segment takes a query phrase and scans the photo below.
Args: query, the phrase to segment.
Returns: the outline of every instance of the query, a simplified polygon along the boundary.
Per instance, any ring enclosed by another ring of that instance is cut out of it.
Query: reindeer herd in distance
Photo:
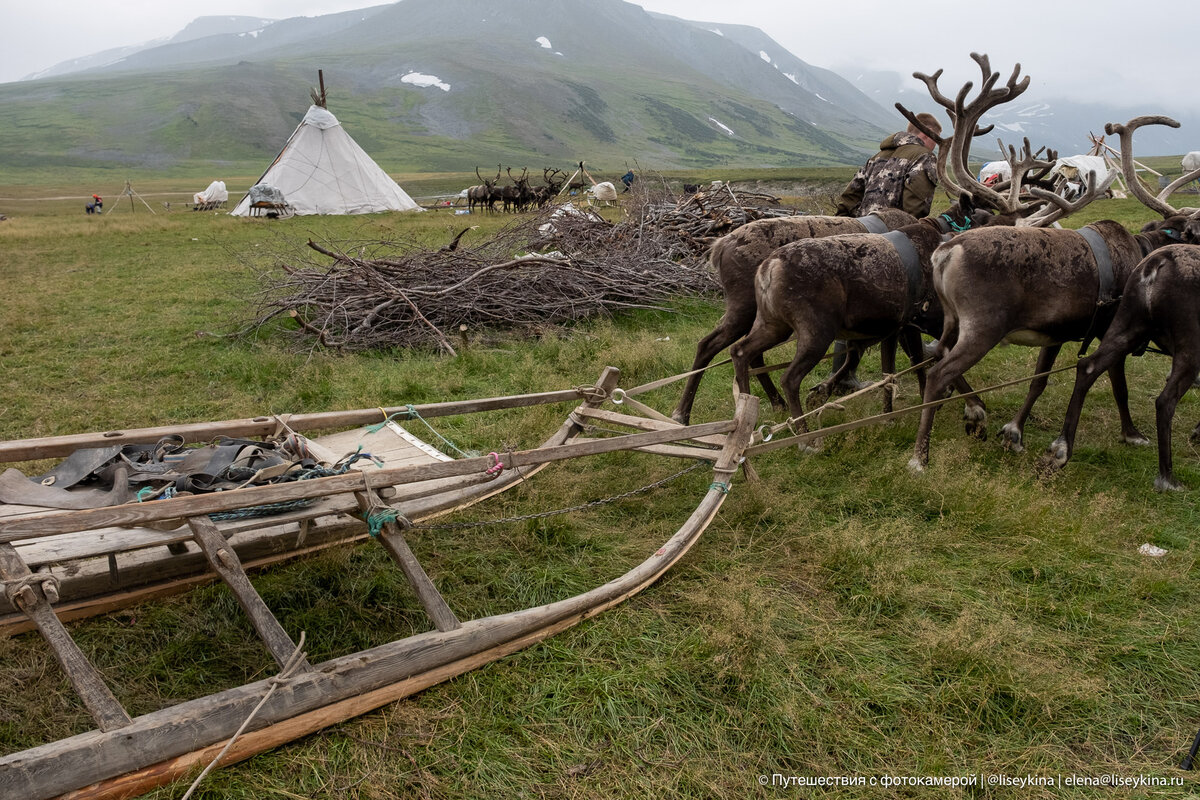
[[[523,212],[533,208],[544,209],[560,192],[568,179],[567,173],[558,169],[544,168],[543,185],[532,187],[527,168],[523,168],[520,177],[513,177],[511,166],[505,170],[512,183],[507,185],[498,185],[501,178],[501,165],[498,164],[496,178],[488,179],[480,175],[478,166],[475,170],[481,184],[469,187],[467,191],[468,210],[474,213],[477,209],[494,213],[498,202],[504,212]],[[587,185],[581,180],[570,185],[568,189],[582,189]]]
[[[1146,124],[1180,125],[1167,117],[1145,116],[1105,127],[1108,134],[1120,136],[1123,174],[1136,198],[1161,217],[1132,235],[1118,222],[1103,219],[1077,230],[1050,227],[1108,189],[1091,175],[1085,191],[1072,198],[1046,181],[1057,155],[1044,149],[1001,147],[1013,171],[1008,181],[988,187],[975,179],[967,163],[971,140],[993,130],[978,124],[985,113],[1020,96],[1031,83],[1017,64],[1006,84],[991,70],[987,55],[972,54],[983,75],[979,93],[968,102],[973,85],[968,81],[952,100],[938,89],[939,70],[931,76],[914,72],[952,121],[950,137],[937,138],[939,184],[955,199],[948,212],[919,220],[893,209],[859,218],[808,216],[759,220],[742,226],[713,244],[709,258],[725,295],[726,310],[715,330],[699,342],[692,370],[700,370],[730,345],[738,389],[748,393],[750,375],[756,374],[775,410],[786,414],[792,432],[807,431],[799,392],[802,381],[821,360],[835,339],[847,340],[851,356],[809,395],[820,402],[854,371],[863,350],[879,343],[883,372],[893,373],[897,343],[902,347],[916,371],[924,406],[909,467],[918,473],[926,468],[936,403],[955,391],[970,392],[963,374],[1001,342],[1039,347],[1036,373],[1020,411],[1001,429],[1001,443],[1011,451],[1023,451],[1023,427],[1064,342],[1102,340],[1097,351],[1076,366],[1076,382],[1062,434],[1041,457],[1039,469],[1060,470],[1069,460],[1084,397],[1100,373],[1108,372],[1121,421],[1121,441],[1148,444],[1129,416],[1124,358],[1153,344],[1172,357],[1170,376],[1156,402],[1159,471],[1154,485],[1160,490],[1180,488],[1171,469],[1171,425],[1176,406],[1200,370],[1200,209],[1171,207],[1169,196],[1200,176],[1200,169],[1186,173],[1153,196],[1134,173],[1132,133]],[[782,376],[782,395],[762,368],[764,352],[794,336],[797,352]],[[978,396],[968,396],[963,414],[967,434],[986,439],[986,406]],[[673,416],[687,423],[702,371],[689,377]],[[936,338],[929,374],[921,332]],[[917,117],[897,103],[901,113],[920,127]],[[890,410],[891,392],[884,391],[885,411]]]

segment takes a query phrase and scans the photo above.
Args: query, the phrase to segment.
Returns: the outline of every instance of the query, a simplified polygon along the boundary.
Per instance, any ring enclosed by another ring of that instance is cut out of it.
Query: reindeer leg
[[[1199,365],[1190,357],[1177,351],[1174,356],[1171,370],[1163,391],[1156,399],[1156,426],[1159,462],[1159,472],[1154,485],[1157,491],[1181,490],[1182,486],[1174,479],[1172,456],[1172,421],[1178,403],[1197,377]]]
[[[1061,432],[1039,459],[1038,472],[1047,473],[1062,469],[1070,459],[1081,413],[1089,390],[1102,373],[1107,371],[1116,360],[1123,360],[1126,353],[1132,349],[1124,338],[1115,334],[1103,340],[1092,356],[1081,359],[1076,368],[1076,378]]]
[[[735,370],[735,380],[739,392],[750,394],[750,366],[757,360],[761,362],[763,353],[783,342],[791,335],[791,330],[785,325],[777,322],[767,323],[760,317],[755,322],[749,334],[731,348],[731,354]],[[767,373],[761,373],[762,377],[769,379]]]
[[[827,379],[813,386],[808,393],[807,402],[809,406],[815,406],[824,403],[831,395],[848,394],[856,391],[843,382],[850,376],[854,375],[861,360],[862,353],[865,348],[861,343],[847,341],[844,349],[841,353],[841,359],[837,358],[838,350],[835,341],[835,362],[839,362]]]
[[[1137,428],[1132,420],[1128,405],[1128,390],[1125,372],[1125,356],[1123,356],[1111,366],[1108,371],[1113,394],[1120,418],[1121,428],[1121,441],[1126,444],[1137,445],[1150,445],[1149,441]]]
[[[798,337],[796,355],[784,374],[781,385],[789,407],[790,417],[797,420],[795,425],[801,432],[808,432],[808,427],[803,417],[805,410],[799,395],[799,390],[804,379],[822,359],[830,340],[819,337],[802,341]],[[811,445],[805,445],[801,448],[811,453],[819,450],[819,444],[815,442]]]
[[[770,377],[768,372],[762,369],[766,366],[765,361],[765,353],[761,353],[751,360],[751,368],[761,370],[757,374],[758,381],[774,410],[782,412],[786,407],[786,402]]]
[[[1005,449],[1017,453],[1023,452],[1023,428],[1036,401],[1044,391],[1048,383],[1048,375],[1035,378],[1031,383],[1022,406],[1014,418],[1001,428],[1001,442]],[[1036,360],[1035,371],[1039,375],[1051,369],[1061,349],[1061,344],[1045,346],[1040,349]]]
[[[700,370],[707,366],[717,354],[749,332],[753,326],[754,314],[734,313],[728,308],[716,328],[699,341],[691,370]],[[697,372],[687,378],[681,397],[675,409],[672,413],[672,418],[683,424],[688,423],[698,388],[704,372]],[[768,396],[776,409],[782,410],[784,403],[772,383]],[[752,366],[761,366],[762,359],[760,354],[759,363]]]
[[[906,326],[898,333],[898,340],[912,366],[921,363],[927,359],[925,347],[919,330],[911,326]],[[922,367],[915,370],[918,382],[919,396],[923,397],[926,386],[926,369]],[[889,394],[894,396],[898,387],[893,387]],[[884,411],[891,411],[890,403]]]
[[[894,375],[896,370],[896,354],[899,332],[886,336],[880,343],[880,360],[881,372],[885,375]],[[882,409],[883,413],[890,413],[893,409],[893,399],[894,385],[888,385],[883,388]]]
[[[930,403],[948,396],[952,385],[972,366],[984,357],[991,347],[1003,337],[997,334],[991,337],[983,336],[972,338],[957,339],[950,350],[930,369],[922,402]],[[929,444],[936,407],[929,407],[922,410],[913,456],[908,463],[909,470],[920,473],[927,466],[929,458]],[[946,344],[947,340],[944,332],[941,344]],[[957,329],[953,334],[957,338]],[[947,332],[951,330],[948,325]]]

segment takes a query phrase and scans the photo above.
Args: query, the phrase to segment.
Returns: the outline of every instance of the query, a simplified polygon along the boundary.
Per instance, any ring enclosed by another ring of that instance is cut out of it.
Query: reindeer
[[[490,180],[482,178],[477,167],[475,169],[476,173],[482,184],[470,187],[468,191],[468,210],[473,211],[478,207],[485,207],[489,211],[494,211],[494,204],[496,199],[495,186],[500,178],[500,165],[495,178]]]
[[[1172,356],[1172,367],[1163,390],[1156,400],[1156,429],[1160,469],[1153,485],[1160,491],[1181,489],[1173,474],[1171,439],[1173,415],[1179,401],[1200,372],[1200,246],[1200,211],[1181,208],[1173,218],[1190,211],[1180,236],[1186,244],[1167,246],[1150,254],[1136,266],[1126,284],[1114,317],[1097,351],[1077,364],[1075,383],[1061,434],[1039,459],[1039,469],[1044,472],[1061,470],[1071,458],[1078,424],[1087,393],[1099,376],[1132,353],[1141,354],[1151,343]],[[1174,190],[1200,177],[1200,159],[1195,168],[1151,198],[1138,180],[1127,181],[1145,205],[1153,207],[1163,204]],[[1200,434],[1199,424],[1191,436]]]
[[[503,205],[503,209],[506,213],[510,211],[521,212],[527,205],[531,196],[529,185],[528,171],[525,167],[520,178],[514,178],[511,173],[511,166],[505,170],[510,178],[515,183],[501,188],[500,195]]]
[[[1013,176],[1011,197],[995,196],[996,205],[1006,210],[1003,215],[975,209],[972,196],[955,183],[943,165],[944,183],[959,195],[955,211],[960,217],[927,218],[887,234],[850,234],[792,242],[774,251],[758,268],[755,282],[757,315],[750,333],[732,349],[737,381],[742,391],[748,391],[749,366],[761,361],[762,353],[796,333],[798,352],[784,375],[783,389],[792,418],[804,414],[799,397],[799,385],[835,338],[874,341],[897,335],[914,365],[923,360],[919,335],[912,329],[940,332],[940,308],[932,289],[930,256],[941,243],[946,229],[962,230],[983,225],[1013,223],[1019,213],[1033,210],[1016,202],[1022,176],[1034,167],[1041,167],[1027,140],[1020,160],[1012,152]],[[970,138],[980,117],[988,110],[1019,95],[1029,84],[1029,77],[1018,83],[1019,64],[1003,88],[993,89],[1000,74],[991,72],[986,56],[973,55],[983,71],[984,83],[980,95],[967,107],[963,102],[970,84],[960,93],[954,118],[955,142]],[[955,172],[970,175],[965,158],[966,144],[949,148],[956,155]],[[847,363],[818,388],[827,390],[849,369]],[[884,348],[884,369],[890,371],[892,358]],[[891,394],[885,394],[885,411],[890,409]],[[918,370],[918,379],[924,388],[923,371]]]
[[[1045,472],[1062,469],[1071,457],[1080,416],[1087,393],[1098,377],[1131,354],[1143,352],[1151,342],[1172,356],[1172,365],[1164,388],[1155,401],[1159,470],[1153,486],[1160,491],[1182,489],[1174,477],[1172,459],[1172,421],[1178,402],[1200,374],[1200,248],[1193,244],[1178,244],[1165,247],[1150,254],[1135,267],[1123,293],[1114,318],[1097,350],[1077,365],[1075,383],[1061,434],[1047,449],[1039,461],[1039,468]]]
[[[912,215],[897,209],[883,209],[859,218],[808,215],[755,221],[742,226],[718,240],[710,250],[709,259],[724,292],[725,312],[715,329],[698,343],[690,375],[672,416],[677,421],[687,424],[703,373],[698,371],[706,367],[719,352],[747,334],[753,325],[757,308],[754,279],[756,269],[773,250],[785,244],[806,239],[857,233],[885,233],[917,222]],[[957,124],[950,138],[944,139],[924,126],[918,118],[900,104],[895,104],[898,110],[932,139],[938,146],[937,168],[940,183],[951,195],[961,196],[965,193],[949,174],[950,142],[963,139]],[[1017,85],[1014,74],[1004,95],[992,97],[985,92],[974,102],[980,107],[968,109],[976,123],[987,108],[1012,100],[1028,87],[1028,79]],[[759,381],[774,408],[783,409],[785,404],[766,372],[758,372]],[[989,90],[998,78],[980,57],[974,55]],[[937,219],[944,232],[951,232],[951,219],[958,211],[953,207]],[[956,173],[972,177],[965,158],[970,148],[960,150],[962,162],[953,167]],[[971,133],[967,138],[984,135],[994,128],[990,126],[967,128]],[[846,374],[852,374],[857,362],[858,352],[851,348]],[[931,78],[918,73],[913,75],[935,86],[941,70]],[[761,353],[749,366],[756,368],[763,366]],[[1005,217],[991,222],[1011,222],[1015,218]],[[1045,172],[1051,165],[1036,164]],[[930,331],[935,336],[940,334],[940,327]]]
[[[694,373],[688,377],[678,404],[672,415],[679,422],[687,424],[703,373],[699,371],[708,365],[718,353],[748,333],[753,325],[757,308],[753,278],[759,265],[776,248],[794,241],[850,233],[883,232],[916,222],[916,218],[900,209],[884,209],[862,218],[827,216],[796,216],[753,221],[718,239],[710,249],[709,260],[724,293],[725,311],[715,328],[698,343],[692,366]],[[775,408],[782,409],[785,403],[766,373],[759,373],[760,384]],[[764,364],[760,355],[751,366],[760,367]]]
[[[558,169],[544,168],[544,185],[532,189],[533,203],[537,209],[545,208],[558,193],[566,179],[565,172]]]
[[[756,221],[743,226],[715,243],[710,252],[710,260],[724,289],[726,310],[716,328],[698,344],[692,370],[701,370],[722,349],[750,332],[758,308],[754,279],[755,270],[776,247],[800,240],[853,233],[883,233],[917,222],[913,216],[900,210],[886,209],[860,218],[808,216]],[[950,141],[925,128],[915,116],[898,104],[897,108],[936,142],[939,148],[937,164],[939,180],[950,195],[965,195],[949,174],[948,163]],[[673,417],[685,422],[689,417],[696,392],[703,373],[697,372],[688,378]],[[786,405],[766,373],[759,371],[759,380],[775,409],[782,409]],[[943,231],[950,231],[956,219],[971,219],[970,215],[961,215],[957,206],[935,219]],[[1015,80],[1003,97],[981,98],[977,102],[979,115],[985,110],[984,103],[997,104],[1002,100],[1015,98],[1025,87],[1016,87]],[[956,125],[952,138],[961,138],[965,129],[968,136],[985,134],[992,128],[975,128],[976,115],[966,129]],[[843,375],[853,373],[859,354],[858,347],[851,346]],[[884,346],[884,365],[893,363],[895,340],[887,337]],[[752,356],[749,367],[762,367],[762,357],[761,353]],[[970,173],[965,164],[954,169],[961,173]],[[826,392],[832,389],[832,381],[822,384]],[[929,330],[934,336],[940,334],[940,326]],[[929,321],[935,324],[936,311]]]
[[[939,247],[933,256],[933,283],[946,315],[945,328],[936,349],[941,359],[930,369],[923,397],[927,404],[943,397],[952,383],[1001,341],[1039,347],[1036,372],[1045,373],[1051,368],[1064,342],[1102,336],[1115,313],[1115,303],[1138,262],[1154,249],[1176,242],[1187,219],[1162,202],[1149,206],[1162,214],[1165,220],[1148,226],[1151,230],[1134,236],[1113,220],[1102,220],[1077,230],[1024,227],[970,231]],[[1123,361],[1114,363],[1108,371],[1121,422],[1123,442],[1147,443],[1133,423],[1129,411]],[[1022,408],[1001,430],[1003,446],[1017,452],[1022,451],[1024,423],[1047,382],[1045,376],[1032,381]],[[930,435],[936,407],[923,409],[910,468],[919,472],[928,464]],[[1164,117],[1139,117],[1124,126],[1106,125],[1106,132],[1120,132],[1127,176],[1133,176],[1131,133],[1145,123],[1179,124]],[[1035,186],[1032,193],[1058,207],[1030,224],[1039,227],[1068,213],[1077,206]],[[970,425],[981,428],[987,418],[985,408],[982,417],[973,414]],[[1084,198],[1099,190],[1093,177]],[[1131,187],[1139,183],[1135,177],[1127,180]],[[1138,196],[1145,203],[1148,196],[1143,190]]]
[[[887,235],[861,233],[795,241],[773,251],[759,267],[755,279],[757,314],[749,334],[731,349],[739,391],[749,391],[749,367],[762,362],[762,354],[796,334],[796,355],[783,376],[782,389],[790,417],[799,419],[805,411],[798,392],[802,382],[836,338],[871,343],[896,336],[913,365],[924,360],[919,330],[940,327],[930,280],[929,256],[942,241],[943,232],[934,220],[927,217]],[[969,194],[960,199],[961,225],[985,225],[993,215],[990,211],[972,208]],[[826,391],[850,369],[848,361],[814,391]],[[894,371],[894,347],[884,349],[883,371]],[[884,393],[884,411],[890,411],[891,393]],[[803,419],[797,420],[800,430],[808,430]],[[923,370],[918,370],[918,380],[924,385]]]

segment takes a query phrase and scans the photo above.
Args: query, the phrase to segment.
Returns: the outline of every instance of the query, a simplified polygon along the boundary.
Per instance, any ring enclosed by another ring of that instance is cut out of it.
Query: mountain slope
[[[274,154],[305,111],[317,68],[325,69],[331,109],[384,168],[393,172],[459,170],[495,163],[553,165],[583,160],[615,167],[635,163],[654,168],[847,164],[860,162],[899,121],[834,74],[808,66],[757,29],[731,25],[716,33],[711,25],[651,14],[623,0],[407,0],[321,17],[269,21],[252,18],[202,17],[170,41],[80,74],[0,86],[0,120],[10,147],[0,154],[0,164],[23,167],[104,165],[193,168],[206,162],[255,165]]]

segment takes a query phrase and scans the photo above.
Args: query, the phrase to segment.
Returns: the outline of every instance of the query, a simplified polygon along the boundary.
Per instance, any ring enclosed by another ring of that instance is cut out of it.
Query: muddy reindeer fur
[[[1137,265],[1126,285],[1114,318],[1101,344],[1091,356],[1081,360],[1076,368],[1076,380],[1061,434],[1048,448],[1038,465],[1045,470],[1062,469],[1071,457],[1080,416],[1088,391],[1101,374],[1124,362],[1129,353],[1141,353],[1151,342],[1172,356],[1172,365],[1164,389],[1155,402],[1159,470],[1154,485],[1160,491],[1181,489],[1173,474],[1172,451],[1172,423],[1177,404],[1200,373],[1200,247],[1181,243],[1155,251]]]
[[[737,385],[747,391],[751,366],[761,362],[763,353],[796,333],[796,356],[783,375],[782,388],[790,417],[799,417],[805,412],[798,392],[801,384],[835,339],[872,342],[901,335],[901,343],[913,364],[923,360],[920,338],[915,329],[941,323],[932,286],[929,256],[942,242],[943,232],[936,220],[928,218],[900,229],[915,252],[917,280],[913,281],[896,244],[884,235],[852,234],[793,242],[776,250],[759,266],[755,282],[757,313],[750,333],[732,349]],[[993,218],[990,212],[974,210],[967,195],[962,205],[971,215],[971,224],[984,224]],[[831,376],[822,386],[832,385],[841,373]],[[890,407],[890,394],[885,393],[885,411]],[[918,370],[918,380],[923,383],[923,370]],[[893,369],[885,360],[884,371]]]
[[[860,218],[811,215],[758,220],[746,224],[716,241],[710,250],[709,262],[724,293],[725,311],[716,328],[698,343],[692,370],[702,370],[723,350],[748,333],[754,322],[756,311],[754,277],[759,264],[778,247],[795,241],[851,233],[867,233],[870,227],[881,225],[890,231],[917,222],[912,215],[897,209],[881,209],[872,215],[875,219],[864,223]],[[688,378],[681,397],[672,416],[681,423],[687,424],[703,372],[697,372]],[[784,403],[773,383],[761,373],[760,383],[775,409],[783,409]],[[761,359],[753,367],[763,366]]]
[[[1112,297],[1101,298],[1101,277],[1094,252],[1080,231],[1048,228],[990,228],[965,232],[933,253],[933,282],[945,315],[945,327],[937,348],[940,360],[930,368],[923,397],[926,403],[945,397],[953,382],[1001,342],[1040,347],[1036,372],[1048,372],[1064,342],[1102,336],[1116,311],[1115,300],[1139,261],[1150,251],[1177,241],[1185,218],[1173,217],[1158,224],[1159,230],[1133,235],[1116,221],[1104,220],[1088,225],[1106,244],[1112,268]],[[1113,364],[1108,371],[1121,420],[1123,441],[1146,442],[1129,417],[1123,362]],[[1015,450],[1022,449],[1024,423],[1047,381],[1044,377],[1032,382],[1021,410],[1002,430],[1004,445]],[[919,472],[928,463],[929,439],[936,408],[926,408],[922,413],[914,454],[908,465]]]

